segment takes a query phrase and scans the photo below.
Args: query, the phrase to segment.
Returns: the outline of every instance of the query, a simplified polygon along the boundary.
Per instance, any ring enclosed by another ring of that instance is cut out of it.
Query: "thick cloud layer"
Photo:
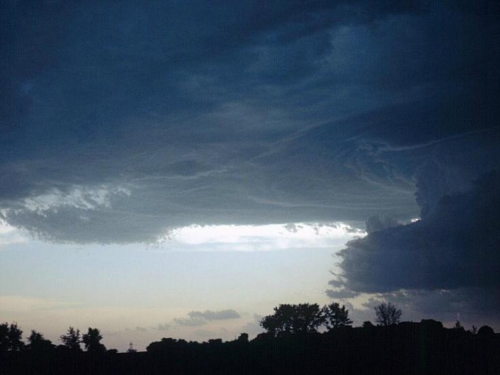
[[[341,265],[349,289],[361,292],[388,292],[400,289],[453,289],[467,287],[500,287],[500,253],[497,248],[500,241],[500,175],[495,172],[480,179],[472,190],[467,192],[443,197],[431,214],[419,221],[407,225],[384,229],[372,233],[363,238],[349,242],[346,249],[341,252]]]
[[[464,2],[376,1],[255,1],[225,2],[193,1],[181,2],[47,1],[22,0],[1,2],[0,76],[0,130],[0,211],[3,221],[53,241],[87,242],[152,242],[165,235],[168,229],[193,224],[250,224],[335,221],[363,222],[369,216],[386,215],[405,222],[419,214],[414,198],[416,174],[426,174],[424,166],[434,163],[466,188],[478,175],[499,166],[498,145],[500,62],[498,3],[476,1],[472,7]],[[427,193],[428,203],[417,197],[423,216],[425,204],[433,205],[433,198]]]
[[[429,316],[437,313],[440,318],[453,316],[458,313],[469,322],[488,322],[498,324],[500,280],[500,254],[498,246],[500,242],[500,174],[496,171],[481,177],[469,191],[443,196],[432,209],[425,205],[426,215],[418,222],[373,231],[365,237],[347,243],[347,248],[340,252],[341,260],[339,265],[344,273],[330,284],[335,288],[328,293],[331,298],[352,298],[361,293],[382,293],[383,298],[404,307],[410,314]],[[435,191],[428,180],[426,185],[433,196]],[[419,196],[427,203],[426,192],[419,192]],[[443,185],[436,176],[434,185]]]
[[[368,219],[366,223],[366,232],[369,233],[396,226],[399,225],[398,221],[391,217],[385,216],[381,217],[377,215],[378,216],[373,216]]]

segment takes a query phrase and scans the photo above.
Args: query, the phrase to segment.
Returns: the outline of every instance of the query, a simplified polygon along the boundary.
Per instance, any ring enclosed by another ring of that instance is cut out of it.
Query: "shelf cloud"
[[[419,215],[414,198],[416,173],[429,159],[456,169],[469,182],[498,165],[498,83],[498,13],[490,2],[469,6],[462,2],[390,1],[328,1],[220,2],[117,2],[39,1],[22,0],[1,3],[3,47],[0,78],[3,101],[1,105],[0,212],[3,221],[49,241],[83,243],[152,243],[170,230],[191,225],[257,225],[292,222],[350,222],[360,227],[369,216],[387,216],[403,222]]]

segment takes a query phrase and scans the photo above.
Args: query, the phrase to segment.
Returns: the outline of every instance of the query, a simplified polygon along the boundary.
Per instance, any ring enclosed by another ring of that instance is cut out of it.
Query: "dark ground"
[[[86,374],[239,374],[299,374],[303,375],[314,374],[485,374],[500,375],[500,335],[483,328],[476,335],[461,329],[447,329],[442,327],[441,323],[430,320],[419,323],[404,322],[390,327],[345,328],[335,329],[327,333],[291,334],[274,337],[268,334],[262,334],[250,342],[243,334],[238,340],[224,343],[220,340],[211,340],[207,343],[187,342],[183,340],[165,339],[150,344],[147,352],[129,353],[118,353],[110,351],[103,353],[73,352],[61,347],[48,350],[29,350],[0,353],[0,374],[10,375],[23,374]]]

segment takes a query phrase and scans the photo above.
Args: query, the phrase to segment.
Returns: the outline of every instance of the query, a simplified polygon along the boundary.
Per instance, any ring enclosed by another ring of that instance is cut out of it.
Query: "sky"
[[[0,4],[0,321],[17,321],[27,334],[34,328],[55,342],[71,326],[100,328],[107,346],[125,350],[131,341],[139,351],[162,336],[202,341],[218,337],[231,341],[242,332],[260,333],[259,320],[280,303],[329,303],[336,300],[348,306],[355,325],[374,318],[373,306],[385,300],[401,306],[405,320],[434,318],[452,325],[457,318],[467,327],[488,324],[500,331],[500,100],[500,6],[497,1],[339,0],[148,1],[8,0]]]

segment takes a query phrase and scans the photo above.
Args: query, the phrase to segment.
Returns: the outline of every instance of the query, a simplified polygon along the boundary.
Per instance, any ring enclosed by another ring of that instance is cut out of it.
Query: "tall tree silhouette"
[[[390,303],[383,303],[379,305],[374,308],[376,313],[376,321],[379,325],[384,326],[388,326],[400,323],[401,316],[403,312],[394,305]]]
[[[339,303],[334,302],[324,307],[325,325],[329,330],[341,327],[351,326],[353,321],[348,318],[348,311],[345,307],[345,305],[340,306]]]
[[[17,323],[11,323],[9,329],[8,338],[9,336],[10,346],[10,350],[15,351],[19,351],[23,349],[24,345],[23,341],[22,340],[22,335],[23,331],[18,327]]]
[[[17,323],[11,323],[10,326],[7,322],[0,325],[0,352],[5,351],[19,351],[23,349],[24,345],[22,339],[22,335],[23,331],[18,327]]]
[[[69,327],[67,332],[66,335],[62,335],[61,334],[60,339],[63,343],[63,345],[70,349],[74,351],[81,351],[80,342],[81,344],[80,332],[77,328],[76,331],[73,327]]]
[[[87,333],[82,336],[82,342],[84,343],[85,347],[88,352],[104,352],[106,351],[106,347],[101,343],[100,344],[100,340],[102,340],[102,336],[97,328],[90,328],[89,326]]]
[[[54,346],[50,340],[44,338],[42,334],[34,330],[32,330],[30,335],[28,338],[28,349],[30,349],[34,351],[47,351],[53,348]]]
[[[0,324],[0,352],[5,352],[5,351],[9,350],[9,342],[8,335],[9,327],[8,323],[2,323],[4,324]]]
[[[323,311],[318,304],[299,304],[297,305],[283,304],[274,308],[274,314],[265,317],[260,321],[261,326],[271,334],[276,336],[288,333],[305,333],[316,332],[317,328],[324,323],[325,318],[323,314]]]

